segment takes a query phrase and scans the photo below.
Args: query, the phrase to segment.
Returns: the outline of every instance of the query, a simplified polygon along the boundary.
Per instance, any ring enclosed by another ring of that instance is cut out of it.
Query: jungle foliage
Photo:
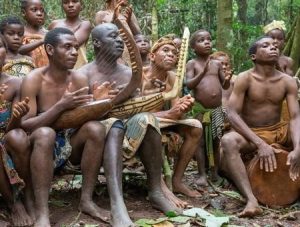
[[[296,72],[299,67],[300,55],[300,31],[300,20],[299,16],[300,8],[300,0],[130,0],[133,6],[140,23],[143,33],[151,36],[154,41],[158,37],[166,34],[173,33],[181,36],[184,26],[188,26],[191,32],[204,28],[210,31],[212,35],[215,49],[221,50],[225,50],[230,53],[235,72],[237,73],[251,67],[251,62],[247,54],[247,50],[251,42],[262,35],[262,26],[274,20],[282,20],[286,23],[287,31],[287,46],[284,52],[293,58],[296,62],[294,70]],[[44,0],[47,16],[46,26],[54,19],[63,17],[64,16],[61,6],[61,0]],[[85,6],[81,16],[93,22],[95,13],[104,7],[104,0],[83,0]],[[0,20],[4,15],[12,14],[21,15],[19,4],[20,0],[0,0]],[[193,56],[192,52],[189,57]],[[227,7],[223,5],[227,3]],[[90,52],[90,59],[92,55]]]

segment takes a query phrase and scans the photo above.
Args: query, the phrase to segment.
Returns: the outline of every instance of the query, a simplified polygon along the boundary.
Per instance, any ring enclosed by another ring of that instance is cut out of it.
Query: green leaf
[[[169,218],[169,221],[178,223],[182,223],[183,224],[188,222],[191,218],[186,216],[179,216],[175,217]]]
[[[151,227],[151,225],[147,223],[152,220],[150,219],[140,219],[136,221],[135,224],[140,227]]]
[[[166,214],[166,216],[170,218],[175,217],[179,216],[178,215],[175,211],[168,211]]]

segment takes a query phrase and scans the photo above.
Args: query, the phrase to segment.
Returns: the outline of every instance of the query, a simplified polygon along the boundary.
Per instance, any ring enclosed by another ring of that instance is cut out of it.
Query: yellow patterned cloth
[[[279,29],[280,30],[285,31],[286,29],[284,21],[279,21],[273,20],[270,24],[266,25],[263,29],[264,33],[266,34],[271,31],[275,29]]]
[[[34,63],[30,60],[28,58],[24,57],[24,58],[8,60],[6,62],[2,69],[2,71],[12,76],[23,78],[31,71],[35,68]]]
[[[45,66],[49,64],[48,56],[47,55],[43,44],[37,47],[37,48],[30,52],[30,56],[32,57],[34,64],[37,68]],[[31,43],[44,39],[44,36],[35,34],[28,36],[24,36],[23,43],[23,44],[27,44]]]
[[[76,64],[75,63],[74,69],[77,69],[88,63],[88,61],[86,55],[86,47],[87,46],[83,45],[79,48],[78,52],[78,56]]]

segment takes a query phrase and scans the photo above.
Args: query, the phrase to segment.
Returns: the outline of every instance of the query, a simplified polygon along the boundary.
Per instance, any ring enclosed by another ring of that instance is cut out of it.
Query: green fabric
[[[206,109],[202,104],[198,102],[198,113],[201,113],[203,116],[202,123],[204,127],[205,134],[205,138],[206,150],[210,167],[214,167],[214,157],[213,144],[212,125],[211,119],[212,111],[211,109]]]

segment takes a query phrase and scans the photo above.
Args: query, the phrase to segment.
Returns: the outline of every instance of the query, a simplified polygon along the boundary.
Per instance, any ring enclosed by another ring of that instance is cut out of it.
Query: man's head
[[[272,38],[268,36],[263,36],[254,41],[250,47],[248,52],[251,58],[254,63],[263,63],[276,64],[278,60],[279,56],[279,53],[278,42]]]
[[[212,47],[212,41],[211,36],[209,32],[203,29],[201,29],[192,34],[190,41],[190,45],[193,50],[194,48],[195,53],[198,55],[208,55],[211,53]]]
[[[79,44],[75,37],[73,32],[66,28],[59,27],[52,30],[47,33],[44,40],[44,44],[49,60],[50,64],[55,64],[57,67],[65,69],[72,69],[76,63],[78,55]]]
[[[137,46],[139,50],[141,55],[145,55],[149,53],[150,51],[150,42],[149,37],[148,39],[145,35],[139,34],[135,36],[134,37],[135,41]]]
[[[175,43],[174,44],[173,39],[162,37],[153,45],[149,56],[151,63],[152,64],[153,64],[157,67],[163,69],[167,71],[174,69],[177,63],[178,57],[178,50]]]
[[[115,60],[122,56],[122,55],[124,48],[124,43],[120,36],[117,26],[111,23],[104,23],[97,26],[93,29],[91,33],[92,35],[93,44],[96,56],[97,57],[99,56],[107,58],[114,61]]]
[[[5,18],[0,22],[0,32],[4,37],[7,43],[8,47],[11,51],[18,51],[18,50],[22,44],[22,42],[24,34],[24,26],[20,19],[18,17],[10,16]]]

